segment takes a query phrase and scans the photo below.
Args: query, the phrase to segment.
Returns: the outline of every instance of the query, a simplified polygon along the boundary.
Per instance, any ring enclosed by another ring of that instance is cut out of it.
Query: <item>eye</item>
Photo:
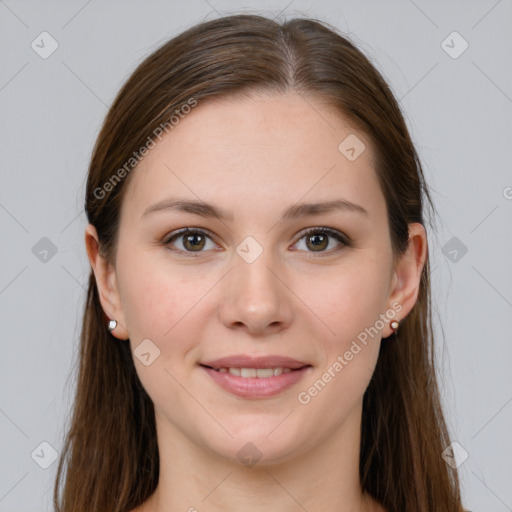
[[[305,250],[308,252],[323,253],[318,255],[324,256],[324,253],[330,253],[339,251],[345,246],[351,247],[351,240],[340,232],[329,228],[321,227],[317,227],[315,228],[308,228],[299,240],[299,242],[304,241]],[[333,250],[330,238],[339,243],[336,244]]]
[[[322,227],[316,227],[305,230],[296,245],[304,240],[305,251],[315,253],[319,256],[329,255],[334,252],[337,252],[345,247],[352,247],[352,243],[349,237],[338,231],[330,228]],[[169,247],[169,249],[181,255],[195,257],[205,250],[217,248],[210,235],[205,231],[199,228],[185,228],[174,233],[170,234],[162,240],[162,244]],[[331,244],[332,239],[336,240],[337,244]],[[331,245],[335,245],[334,249]]]
[[[196,256],[193,253],[203,252],[203,249],[215,249],[216,246],[209,235],[204,231],[198,228],[185,228],[165,238],[162,242],[166,246],[171,245],[170,249],[188,256]],[[178,243],[178,247],[173,247],[175,239]],[[212,244],[208,248],[208,240]]]

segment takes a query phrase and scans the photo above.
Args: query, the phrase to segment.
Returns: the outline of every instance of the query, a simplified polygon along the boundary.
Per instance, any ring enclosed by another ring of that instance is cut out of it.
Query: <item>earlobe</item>
[[[99,240],[96,229],[92,224],[88,224],[85,233],[85,242],[88,258],[92,268],[95,278],[101,305],[106,316],[110,322],[105,328],[114,336],[120,339],[128,339],[128,333],[125,325],[121,302],[116,281],[115,270],[112,264],[104,257],[100,253]],[[115,330],[108,328],[113,325],[112,320],[116,322]]]

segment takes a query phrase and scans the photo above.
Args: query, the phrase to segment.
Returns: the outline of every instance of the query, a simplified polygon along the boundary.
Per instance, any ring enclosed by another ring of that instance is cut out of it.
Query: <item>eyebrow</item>
[[[169,198],[154,204],[147,207],[141,217],[142,218],[150,213],[165,210],[170,210],[178,212],[189,213],[208,218],[216,218],[220,220],[228,220],[233,221],[233,217],[232,213],[212,204],[203,201],[191,199],[179,199]],[[369,217],[368,210],[357,204],[344,199],[331,200],[331,201],[312,203],[301,203],[293,205],[284,211],[281,217],[280,222],[286,221],[295,218],[326,214],[335,211],[343,211],[359,213]]]

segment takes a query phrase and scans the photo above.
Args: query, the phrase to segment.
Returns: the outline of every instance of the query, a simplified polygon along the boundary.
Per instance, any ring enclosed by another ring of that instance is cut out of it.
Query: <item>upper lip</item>
[[[280,367],[294,369],[298,369],[307,366],[311,366],[307,363],[303,362],[284,356],[264,356],[254,357],[246,355],[233,355],[213,360],[200,362],[201,365],[211,367],[216,369],[223,368],[253,368],[257,369],[268,368],[275,368]]]

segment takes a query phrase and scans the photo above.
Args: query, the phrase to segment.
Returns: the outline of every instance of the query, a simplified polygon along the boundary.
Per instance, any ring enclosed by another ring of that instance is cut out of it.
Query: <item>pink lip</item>
[[[265,398],[274,396],[284,391],[300,381],[311,368],[311,366],[306,366],[280,375],[267,378],[252,377],[246,378],[233,375],[228,372],[222,373],[214,369],[203,366],[200,366],[219,386],[237,396],[249,399]]]
[[[208,366],[212,368],[254,368],[258,369],[265,368],[272,368],[281,367],[285,368],[298,369],[309,365],[308,363],[299,361],[285,356],[265,356],[255,357],[244,355],[234,355],[214,360],[201,362],[200,364],[204,366]]]

